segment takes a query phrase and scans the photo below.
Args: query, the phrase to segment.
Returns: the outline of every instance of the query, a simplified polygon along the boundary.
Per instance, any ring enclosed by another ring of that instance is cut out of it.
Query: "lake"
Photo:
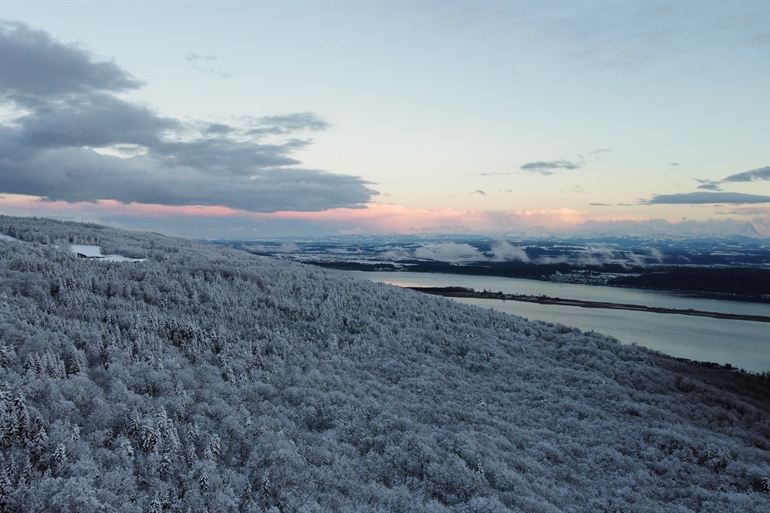
[[[727,364],[755,372],[770,371],[770,324],[766,323],[635,311],[586,308],[473,298],[452,298],[461,302],[533,319],[573,326],[585,331],[596,331],[616,338],[623,343],[635,343],[676,357]],[[456,286],[514,294],[541,295],[571,299],[644,305],[648,306],[740,314],[770,316],[770,304],[710,299],[656,291],[545,282],[523,279],[429,273],[336,271],[351,276],[401,286],[439,287]]]

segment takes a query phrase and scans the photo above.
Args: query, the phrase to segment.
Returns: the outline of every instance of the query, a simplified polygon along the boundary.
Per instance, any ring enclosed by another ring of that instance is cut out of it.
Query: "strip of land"
[[[370,272],[389,272],[406,271],[410,273],[434,273],[469,276],[493,276],[507,278],[517,278],[548,282],[584,284],[670,292],[714,299],[750,302],[770,303],[770,268],[754,267],[716,267],[705,265],[693,267],[674,265],[626,268],[621,265],[574,266],[567,263],[549,264],[536,264],[529,262],[493,262],[465,263],[410,260],[372,263],[334,260],[330,261],[305,261],[314,265],[329,268]]]
[[[681,309],[658,307],[652,307],[643,305],[588,301],[572,299],[566,299],[555,297],[514,294],[506,294],[502,292],[478,291],[471,288],[459,287],[406,287],[413,290],[429,294],[450,297],[507,300],[552,305],[573,306],[577,307],[640,311],[653,313],[672,314],[706,317],[721,319],[750,321],[770,323],[770,317],[766,316],[703,311],[691,309]]]

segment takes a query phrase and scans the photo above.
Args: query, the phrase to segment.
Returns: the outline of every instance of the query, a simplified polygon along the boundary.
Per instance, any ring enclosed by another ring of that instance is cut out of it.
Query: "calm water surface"
[[[612,336],[624,343],[636,343],[677,357],[728,364],[755,372],[770,371],[770,324],[749,321],[727,320],[671,314],[588,308],[472,298],[456,298],[458,302],[475,305],[529,318],[576,327],[584,331],[595,331]],[[607,302],[740,314],[770,316],[770,305],[766,304],[708,299],[654,291],[543,282],[532,280],[478,276],[468,276],[431,273],[338,271],[347,275],[400,286],[418,286],[433,287],[458,286],[497,292],[524,294]]]

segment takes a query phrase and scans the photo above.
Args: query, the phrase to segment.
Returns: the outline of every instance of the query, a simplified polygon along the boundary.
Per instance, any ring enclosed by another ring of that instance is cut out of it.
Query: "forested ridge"
[[[0,240],[0,511],[144,512],[233,511],[691,512],[770,511],[770,384],[767,376],[699,366],[603,336],[463,305],[442,298],[336,275],[317,268],[154,234],[122,231],[94,225],[0,216],[0,233],[19,240]],[[138,263],[78,258],[67,244],[99,245],[104,253],[147,259]]]

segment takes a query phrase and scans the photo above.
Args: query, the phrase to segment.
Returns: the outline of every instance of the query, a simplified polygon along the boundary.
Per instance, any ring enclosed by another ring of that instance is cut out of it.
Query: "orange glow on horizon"
[[[643,222],[652,219],[638,216],[595,216],[586,211],[563,207],[552,209],[514,209],[502,211],[450,208],[411,208],[396,204],[370,203],[360,208],[340,208],[317,212],[283,211],[268,213],[248,212],[221,206],[173,206],[154,204],[123,203],[113,200],[100,200],[92,203],[86,202],[70,203],[63,201],[45,201],[37,196],[9,195],[0,196],[0,209],[11,215],[62,216],[97,222],[101,215],[147,218],[169,218],[176,217],[199,218],[236,218],[241,220],[268,221],[284,220],[305,221],[312,224],[323,225],[327,230],[341,234],[353,233],[362,234],[467,233],[504,233],[540,229],[566,231],[577,229],[586,223],[597,224],[624,222]],[[679,221],[670,219],[671,224]]]

